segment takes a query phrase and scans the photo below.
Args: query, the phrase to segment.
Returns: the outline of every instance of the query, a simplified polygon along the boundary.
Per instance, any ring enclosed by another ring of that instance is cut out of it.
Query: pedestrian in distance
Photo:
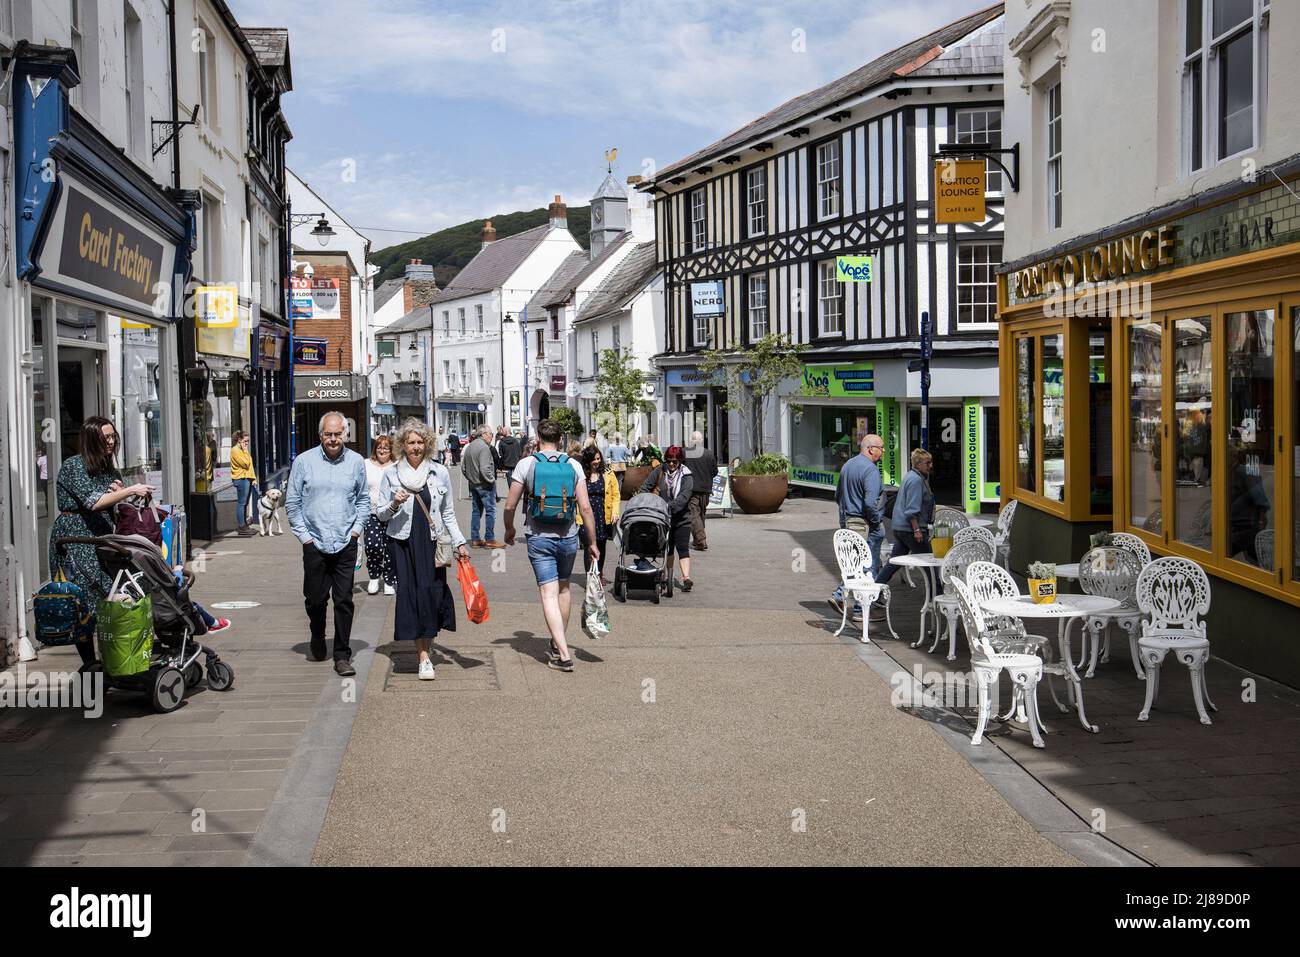
[[[363,542],[368,578],[367,593],[373,595],[378,594],[382,583],[385,595],[394,596],[396,581],[393,571],[385,526],[378,513],[387,503],[380,492],[384,474],[394,465],[393,442],[389,436],[381,435],[373,443],[371,455],[365,462],[371,512],[365,527]]]
[[[447,442],[447,447],[451,460],[451,465],[454,466],[460,464],[461,446],[461,441],[459,436],[454,430],[448,435]]]
[[[621,434],[615,433],[608,449],[607,459],[613,471],[619,473],[626,471],[628,461],[630,457],[631,451],[623,442]]]
[[[230,453],[231,478],[236,490],[237,498],[237,534],[247,537],[256,534],[249,519],[249,505],[255,506],[259,494],[256,484],[256,476],[249,447],[250,441],[249,434],[241,429],[234,434],[234,445]]]
[[[620,483],[617,475],[607,466],[598,446],[590,445],[583,449],[580,459],[585,477],[587,495],[596,523],[591,528],[578,516],[580,543],[584,550],[585,565],[584,570],[589,572],[592,566],[590,544],[594,539],[599,549],[598,567],[602,582],[607,584],[603,571],[605,563],[608,539],[613,536],[621,506]]]
[[[686,463],[692,478],[692,492],[690,502],[690,520],[692,535],[692,547],[696,550],[707,550],[707,539],[705,523],[706,515],[713,488],[714,480],[718,474],[716,457],[706,446],[701,432],[695,431],[691,433],[690,444],[686,450]]]
[[[500,462],[498,476],[504,478],[508,495],[509,481],[509,476],[521,458],[521,447],[518,438],[502,426],[499,430],[496,446]]]
[[[434,436],[423,422],[409,418],[397,436],[404,456],[384,472],[380,490],[379,521],[385,522],[392,566],[397,580],[394,640],[415,642],[419,658],[419,680],[435,680],[434,666],[430,656],[431,644],[442,630],[456,631],[455,600],[447,581],[447,564],[438,564],[440,540],[446,550],[444,561],[450,563],[453,553],[468,558],[464,537],[456,521],[450,471],[432,460]]]
[[[521,459],[511,476],[511,485],[504,516],[506,545],[515,543],[515,513],[521,501],[525,502],[527,553],[534,572],[544,616],[551,640],[548,667],[567,672],[573,672],[572,656],[565,637],[571,610],[570,578],[579,543],[576,519],[579,515],[588,527],[596,526],[581,464],[559,450],[563,432],[557,423],[547,419],[537,425],[538,450],[532,455]],[[592,560],[599,561],[599,546],[594,541],[586,548]]]
[[[935,500],[928,481],[933,461],[931,453],[923,449],[915,449],[911,454],[911,469],[906,475],[896,497],[891,517],[891,529],[894,540],[893,556],[899,556],[911,553],[927,553],[932,551],[927,528],[934,518]],[[876,582],[887,584],[899,567],[891,563],[883,569]],[[936,577],[936,594],[942,592],[942,584]]]
[[[492,430],[485,425],[466,447],[462,459],[463,475],[469,487],[471,498],[470,539],[473,547],[501,548],[505,545],[495,539],[496,493],[496,459],[492,444]],[[481,524],[485,526],[486,538],[479,538]]]
[[[870,570],[874,579],[880,579],[880,550],[884,540],[883,481],[879,466],[884,450],[883,438],[872,433],[862,436],[859,453],[841,467],[836,493],[839,515],[839,527],[858,532],[867,542],[871,561]],[[835,610],[842,613],[844,597],[842,585],[838,585],[829,602]],[[870,611],[872,621],[884,621],[885,608],[877,601]],[[854,615],[861,615],[860,605],[855,600]]]
[[[303,545],[304,597],[310,628],[311,657],[318,662],[326,659],[326,604],[332,601],[334,616],[334,670],[343,677],[356,674],[351,662],[350,634],[354,609],[352,593],[359,539],[372,512],[364,459],[345,445],[346,421],[341,412],[327,412],[319,422],[320,445],[297,456],[292,465],[284,504],[291,531]]]
[[[439,428],[436,433],[434,445],[434,458],[437,463],[447,465],[447,439],[442,428]]]
[[[690,576],[691,563],[689,550],[690,538],[690,501],[694,487],[690,470],[684,465],[685,456],[683,447],[673,445],[666,450],[663,464],[652,471],[640,488],[640,492],[649,492],[661,496],[668,505],[670,514],[670,547],[675,551],[681,567],[682,579],[679,586],[683,592],[691,592],[694,583]]]
[[[56,491],[59,514],[51,524],[47,566],[52,580],[62,565],[67,580],[79,586],[92,613],[112,589],[113,579],[100,566],[94,545],[86,544],[67,545],[60,551],[56,545],[57,539],[106,536],[113,533],[112,513],[117,504],[134,496],[144,498],[154,493],[154,488],[146,484],[124,485],[115,465],[119,438],[112,421],[94,415],[84,421],[80,431],[80,453],[63,461],[56,478]],[[91,640],[75,644],[84,664],[95,662],[94,644]]]

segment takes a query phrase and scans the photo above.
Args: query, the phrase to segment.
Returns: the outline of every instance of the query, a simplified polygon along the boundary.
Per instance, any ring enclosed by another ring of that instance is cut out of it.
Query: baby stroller
[[[109,535],[90,538],[62,538],[55,541],[61,558],[66,544],[92,544],[103,571],[115,577],[111,595],[125,594],[138,600],[148,596],[152,605],[153,635],[132,658],[148,664],[133,673],[115,673],[120,669],[107,667],[102,646],[99,659],[87,668],[104,671],[107,687],[147,694],[156,712],[169,713],[180,707],[187,689],[194,689],[205,677],[211,691],[229,691],[234,681],[233,669],[219,659],[215,651],[196,642],[195,636],[207,633],[206,624],[188,596],[194,575],[186,569],[179,579],[162,556],[161,550],[146,537],[135,535]],[[204,655],[204,665],[198,662],[200,655]]]
[[[660,496],[652,493],[640,493],[633,496],[626,505],[619,520],[620,554],[614,577],[613,594],[618,601],[626,602],[629,589],[634,588],[652,591],[652,602],[658,604],[661,594],[672,598],[670,519],[669,506]]]

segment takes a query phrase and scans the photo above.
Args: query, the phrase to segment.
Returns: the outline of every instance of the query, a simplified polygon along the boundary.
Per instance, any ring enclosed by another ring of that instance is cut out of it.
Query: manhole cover
[[[209,607],[225,610],[235,610],[252,608],[260,606],[261,602],[251,601],[224,601],[210,604]]]

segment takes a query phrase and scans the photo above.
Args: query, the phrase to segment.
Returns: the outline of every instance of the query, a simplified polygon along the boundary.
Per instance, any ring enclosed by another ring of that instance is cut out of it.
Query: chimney
[[[549,205],[548,210],[551,228],[556,228],[567,229],[567,207],[562,201],[561,196],[557,194],[554,198],[554,201]]]
[[[640,175],[629,175],[626,181],[629,186],[636,186],[643,182],[643,177]]]
[[[404,279],[408,281],[417,280],[434,280],[434,268],[432,264],[423,264],[422,259],[411,259],[405,268],[404,275]]]
[[[496,231],[489,220],[485,222],[481,235],[482,243],[482,248],[485,248],[492,243],[496,241]]]

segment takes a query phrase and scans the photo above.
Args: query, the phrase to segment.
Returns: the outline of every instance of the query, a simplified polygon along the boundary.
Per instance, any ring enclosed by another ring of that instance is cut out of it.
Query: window
[[[754,237],[763,235],[766,231],[767,182],[765,167],[757,167],[746,172],[746,210],[747,236]]]
[[[482,393],[486,391],[486,384],[484,362],[482,357],[475,358],[476,370],[476,391]]]
[[[1090,506],[1092,514],[1111,514],[1114,506],[1112,420],[1113,384],[1111,364],[1111,331],[1109,320],[1100,320],[1090,324],[1088,340],[1089,424],[1089,476]]]
[[[1293,445],[1300,444],[1295,442],[1295,430],[1300,422],[1300,305],[1291,309],[1291,323],[1293,346],[1291,362],[1292,371],[1290,384]],[[1290,577],[1293,582],[1300,582],[1300,521],[1294,521],[1296,510],[1300,508],[1300,448],[1293,448],[1292,470],[1294,477],[1292,487],[1291,507],[1293,519],[1291,572]]]
[[[465,336],[467,331],[465,307],[459,307],[457,311],[458,313],[458,320],[459,334],[461,337]]]
[[[459,389],[463,392],[468,392],[470,385],[467,374],[467,360],[463,358],[458,360],[458,375],[457,382]]]
[[[768,282],[766,274],[754,274],[747,277],[747,304],[749,337],[751,342],[761,339],[768,333]]]
[[[202,201],[202,236],[203,240],[202,261],[204,273],[202,278],[208,283],[220,282],[221,262],[221,238],[222,240],[220,201],[205,195]]]
[[[196,36],[199,45],[198,56],[199,84],[200,103],[204,122],[209,128],[217,129],[219,115],[218,100],[218,81],[216,73],[216,49],[214,35],[208,29],[200,28]]]
[[[997,290],[995,270],[1001,262],[1002,245],[983,243],[958,244],[957,316],[958,326],[995,324],[997,316]]]
[[[1162,491],[1163,471],[1161,454],[1164,416],[1162,367],[1163,327],[1159,322],[1134,322],[1128,328],[1129,380],[1129,415],[1130,429],[1128,453],[1129,471],[1130,525],[1158,536],[1163,535]]]
[[[454,387],[451,373],[449,360],[443,360],[443,393],[452,391]]]
[[[1274,530],[1278,496],[1275,465],[1274,362],[1274,319],[1272,309],[1226,313],[1224,317],[1228,406],[1227,483],[1229,538],[1226,557],[1271,572],[1276,567]]]
[[[614,352],[621,354],[621,338],[619,325],[616,323],[611,326],[612,345],[611,346]]]
[[[818,219],[824,219],[838,216],[840,212],[840,145],[838,140],[832,140],[818,146],[816,150],[816,182]]]
[[[448,309],[442,312],[443,332],[444,338],[450,338],[450,318]]]
[[[592,366],[592,375],[599,375],[599,336],[597,331],[593,330],[591,334]]]
[[[1174,358],[1174,454],[1170,462],[1174,465],[1174,500],[1173,533],[1176,540],[1192,547],[1210,551],[1212,543],[1213,460],[1210,427],[1212,416],[1211,402],[1213,359],[1210,316],[1176,319],[1173,328]]]
[[[144,142],[144,102],[143,87],[144,83],[142,53],[142,25],[129,1],[123,4],[124,22],[123,43],[126,140],[127,154],[134,154],[142,151]]]
[[[1259,140],[1259,117],[1266,87],[1267,67],[1268,0],[1184,0],[1184,46],[1182,86],[1185,166],[1189,173],[1202,169],[1209,154],[1216,162],[1255,148]]]
[[[484,316],[483,307],[480,303],[475,305],[476,325],[476,330],[479,335],[484,334]]]
[[[1036,340],[1029,335],[1016,339],[1015,378],[1016,425],[1017,457],[1016,488],[1033,493],[1037,491],[1037,462],[1034,438],[1034,424],[1036,420],[1035,395]]]
[[[999,149],[1002,143],[1001,130],[1002,113],[1000,109],[974,110],[958,110],[956,117],[957,143],[982,146],[992,149]],[[1003,193],[1002,170],[990,160],[986,160],[986,193]]]
[[[706,315],[693,315],[693,345],[700,347],[706,347],[709,343],[709,325],[711,317]]]
[[[695,189],[690,195],[691,211],[691,251],[700,251],[707,248],[707,232],[705,191],[703,187]]]
[[[1054,501],[1063,502],[1065,498],[1065,454],[1064,349],[1064,336],[1060,333],[1041,336],[1041,370],[1042,380],[1040,398],[1041,411],[1040,422],[1040,437],[1042,452],[1042,490],[1045,497]]]
[[[842,335],[844,331],[843,296],[843,286],[838,280],[836,273],[836,263],[834,259],[818,263],[818,336]]]
[[[70,45],[76,60],[78,70],[84,73],[86,64],[85,57],[84,26],[82,16],[82,0],[69,0]],[[87,85],[83,82],[72,88],[70,95],[72,105],[79,108],[82,104],[82,89]]]
[[[1047,90],[1047,221],[1049,229],[1059,228],[1062,224],[1062,133],[1061,110],[1061,85],[1059,81]]]
[[[550,309],[550,338],[554,341],[560,340],[560,322],[558,309]]]
[[[544,334],[544,330],[540,329],[536,331],[536,356],[539,361],[545,359]]]

